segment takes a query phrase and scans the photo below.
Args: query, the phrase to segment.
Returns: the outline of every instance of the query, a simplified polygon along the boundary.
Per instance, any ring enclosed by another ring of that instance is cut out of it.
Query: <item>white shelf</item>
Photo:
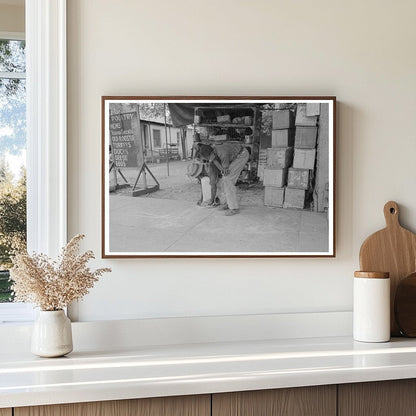
[[[0,407],[6,407],[136,398],[265,389],[411,378],[416,377],[416,340],[400,338],[381,344],[367,344],[355,342],[349,337],[318,338],[277,340],[220,342],[179,345],[150,346],[144,345],[128,349],[79,351],[60,359],[38,359],[27,353],[0,355]]]

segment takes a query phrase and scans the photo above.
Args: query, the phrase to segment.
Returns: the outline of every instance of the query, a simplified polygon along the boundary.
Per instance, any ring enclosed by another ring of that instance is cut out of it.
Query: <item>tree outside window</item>
[[[25,169],[26,159],[26,105],[25,42],[20,40],[0,40],[0,302],[8,302],[12,300],[8,270],[11,265],[11,256],[14,249],[26,243],[26,173]]]

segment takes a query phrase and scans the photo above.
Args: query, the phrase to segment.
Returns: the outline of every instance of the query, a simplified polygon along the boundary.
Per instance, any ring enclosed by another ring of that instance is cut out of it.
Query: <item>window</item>
[[[153,138],[154,148],[161,148],[161,134],[160,130],[154,129],[153,130]]]
[[[12,298],[10,286],[8,269],[11,265],[10,255],[14,244],[26,244],[26,72],[25,40],[12,39],[0,39],[0,303],[11,302]]]
[[[29,251],[42,252],[52,257],[56,257],[60,249],[67,241],[66,227],[67,221],[67,173],[66,134],[67,130],[66,117],[67,112],[66,91],[66,0],[54,0],[53,2],[33,0],[25,0],[25,9],[27,52],[26,59],[28,69],[26,90],[27,102],[27,132],[26,136],[27,148],[27,245]],[[35,314],[31,304],[8,303],[0,303],[0,324],[32,320]],[[24,40],[24,34],[12,34],[0,32],[0,39]],[[22,74],[13,74],[14,78],[22,78]],[[72,313],[76,314],[76,304]]]

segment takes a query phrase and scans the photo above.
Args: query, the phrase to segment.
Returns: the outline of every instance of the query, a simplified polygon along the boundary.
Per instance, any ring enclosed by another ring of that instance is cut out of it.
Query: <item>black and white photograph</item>
[[[335,257],[334,225],[335,159],[335,97],[102,97],[102,205],[103,257]]]

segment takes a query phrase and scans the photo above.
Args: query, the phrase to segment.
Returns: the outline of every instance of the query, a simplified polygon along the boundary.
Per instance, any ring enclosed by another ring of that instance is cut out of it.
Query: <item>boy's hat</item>
[[[191,178],[195,178],[199,176],[202,172],[203,168],[203,164],[201,161],[197,160],[193,160],[187,167],[187,175]]]

